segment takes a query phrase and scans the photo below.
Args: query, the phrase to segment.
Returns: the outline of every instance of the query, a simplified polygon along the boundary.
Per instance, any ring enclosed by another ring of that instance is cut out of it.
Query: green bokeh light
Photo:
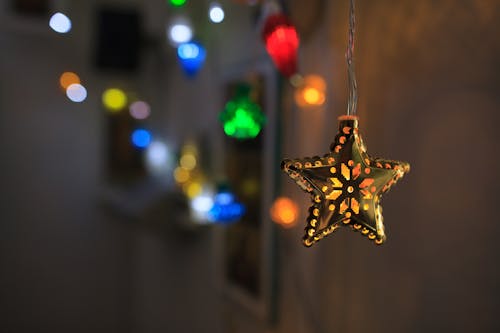
[[[248,139],[255,138],[260,132],[266,121],[266,117],[261,111],[260,107],[249,98],[248,94],[238,94],[235,98],[227,103],[223,112],[218,116],[223,125],[224,132],[229,136],[239,139]]]
[[[179,7],[183,6],[186,2],[188,0],[169,0],[170,4],[175,7]]]

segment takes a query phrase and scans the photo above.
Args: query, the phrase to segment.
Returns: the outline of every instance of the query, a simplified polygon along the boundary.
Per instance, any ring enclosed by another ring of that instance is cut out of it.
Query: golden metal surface
[[[358,132],[358,118],[354,116],[340,116],[339,121],[339,132],[331,146],[331,151],[322,157],[287,160],[282,161],[282,169],[306,192],[311,194],[313,203],[309,210],[309,216],[307,220],[306,234],[303,239],[303,244],[308,247],[337,230],[340,225],[351,226],[352,230],[359,231],[377,244],[382,244],[386,239],[380,202],[381,196],[406,173],[410,170],[409,164],[405,162],[386,160],[370,157],[367,153],[362,139]]]

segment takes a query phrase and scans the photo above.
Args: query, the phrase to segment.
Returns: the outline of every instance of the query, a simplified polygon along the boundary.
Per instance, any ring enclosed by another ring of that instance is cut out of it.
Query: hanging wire
[[[353,61],[354,45],[355,23],[355,0],[350,0],[349,30],[348,35],[348,44],[346,53],[346,57],[348,70],[349,92],[347,111],[347,115],[355,115],[357,110],[357,101],[358,97],[357,92],[357,83],[355,75],[355,67]]]

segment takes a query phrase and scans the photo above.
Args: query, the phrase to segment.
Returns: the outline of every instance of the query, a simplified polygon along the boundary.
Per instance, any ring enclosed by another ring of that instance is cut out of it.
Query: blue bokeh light
[[[210,221],[217,223],[226,224],[233,223],[239,220],[244,214],[246,209],[244,205],[236,201],[233,194],[229,192],[225,191],[217,194],[214,199],[214,203],[212,207],[207,214]]]
[[[226,205],[230,204],[235,201],[234,195],[232,193],[228,192],[219,192],[215,197],[215,202],[221,205]]]
[[[190,42],[181,44],[178,48],[177,51],[178,58],[185,73],[189,76],[194,76],[200,70],[204,63],[206,56],[206,51],[204,47],[200,43],[196,42]]]
[[[137,129],[133,131],[131,138],[131,140],[134,146],[138,148],[144,148],[148,147],[150,143],[152,138],[151,134],[148,130],[142,129]]]

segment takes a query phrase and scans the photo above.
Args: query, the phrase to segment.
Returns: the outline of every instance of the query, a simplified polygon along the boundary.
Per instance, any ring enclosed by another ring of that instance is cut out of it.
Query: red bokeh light
[[[265,23],[262,35],[267,50],[277,68],[284,76],[289,77],[297,72],[297,50],[299,46],[299,38],[296,29],[287,17],[282,14],[276,14],[268,17]]]

